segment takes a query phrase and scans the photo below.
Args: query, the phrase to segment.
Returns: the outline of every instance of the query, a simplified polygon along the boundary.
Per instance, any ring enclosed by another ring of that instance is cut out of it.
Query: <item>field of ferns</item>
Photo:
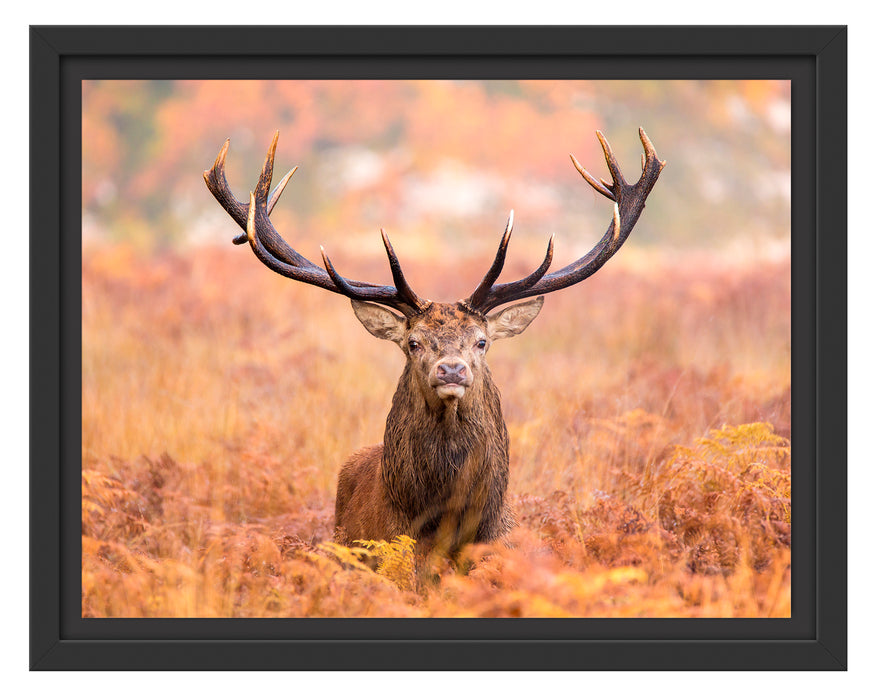
[[[436,562],[429,573],[415,566],[412,541],[368,542],[348,549],[333,543],[333,508],[338,467],[354,449],[381,441],[386,413],[405,358],[396,347],[367,335],[344,298],[272,275],[246,249],[230,247],[146,254],[126,245],[104,245],[83,251],[82,616],[89,617],[789,617],[790,613],[790,265],[788,259],[744,260],[626,251],[585,283],[549,296],[539,317],[522,336],[496,344],[487,358],[500,391],[511,440],[510,494],[519,522],[508,542],[467,547],[455,561]],[[405,261],[409,281],[429,298],[453,300],[469,293],[491,259],[493,240],[474,259],[445,268],[429,258]],[[383,282],[388,278],[378,239],[372,254],[333,257],[338,267],[357,278]],[[519,277],[533,269],[535,260],[510,261],[506,275]]]

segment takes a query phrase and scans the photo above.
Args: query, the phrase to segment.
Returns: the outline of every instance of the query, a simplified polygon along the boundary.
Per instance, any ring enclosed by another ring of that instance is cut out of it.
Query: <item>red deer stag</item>
[[[237,244],[248,242],[257,258],[275,273],[349,297],[356,317],[372,335],[396,343],[407,359],[393,399],[382,444],[360,449],[342,466],[338,481],[335,521],[337,539],[347,544],[356,539],[390,540],[403,533],[419,541],[421,549],[437,548],[450,554],[467,542],[488,542],[509,532],[515,521],[506,494],[509,477],[509,440],[497,390],[486,362],[486,354],[494,341],[520,334],[538,314],[545,294],[576,284],[593,274],[623,245],[634,226],[664,165],[642,128],[639,133],[645,152],[641,176],[635,184],[627,184],[606,139],[597,131],[611,175],[611,183],[595,179],[570,155],[574,166],[593,189],[614,202],[613,219],[601,240],[585,256],[549,275],[554,240],[552,235],[543,261],[534,272],[517,281],[498,283],[513,225],[513,211],[509,217],[492,265],[472,295],[453,303],[435,302],[418,296],[405,279],[402,268],[385,232],[381,231],[395,286],[378,285],[344,278],[336,270],[322,248],[323,267],[319,267],[289,246],[268,218],[296,167],[270,192],[278,133],[274,137],[250,203],[239,202],[232,194],[224,172],[229,139],[204,177],[210,192],[244,231],[232,241]],[[497,306],[529,297],[534,298],[489,314]]]

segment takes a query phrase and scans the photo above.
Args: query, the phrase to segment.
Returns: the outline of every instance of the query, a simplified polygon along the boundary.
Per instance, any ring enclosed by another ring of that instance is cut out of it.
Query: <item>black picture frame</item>
[[[34,670],[240,669],[683,670],[842,670],[846,668],[846,30],[845,26],[753,27],[42,27],[30,28],[30,159],[31,275],[30,298],[30,667]],[[604,78],[771,78],[792,80],[793,442],[793,613],[791,619],[643,620],[84,620],[80,617],[81,265],[81,80],[95,78],[319,78],[555,77]]]

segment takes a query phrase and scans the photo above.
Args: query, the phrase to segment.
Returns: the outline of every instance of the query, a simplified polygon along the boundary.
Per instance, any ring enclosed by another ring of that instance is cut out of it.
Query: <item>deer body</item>
[[[573,164],[592,188],[615,203],[612,222],[599,243],[579,260],[548,275],[553,253],[553,235],[542,263],[531,275],[513,282],[496,283],[502,269],[513,224],[512,211],[489,272],[470,296],[455,303],[433,302],[419,297],[408,284],[384,230],[382,235],[395,286],[384,286],[347,279],[338,274],[322,249],[323,269],[297,253],[277,232],[268,217],[295,169],[290,171],[270,195],[277,132],[248,205],[235,199],[225,178],[224,165],[229,142],[225,143],[212,168],[203,174],[209,190],[244,231],[233,243],[249,243],[257,258],[276,273],[350,297],[356,317],[373,336],[395,343],[405,354],[406,364],[393,398],[382,444],[360,449],[341,468],[336,496],[335,523],[337,540],[347,543],[359,539],[388,540],[403,534],[418,540],[421,549],[429,547],[452,553],[465,543],[493,541],[505,535],[515,522],[507,497],[509,441],[499,395],[486,362],[486,353],[495,341],[521,333],[540,312],[545,294],[576,284],[596,272],[625,243],[663,166],[644,132],[640,129],[645,155],[641,177],[633,186],[626,182],[604,136],[598,132],[613,182],[596,181],[572,156]],[[535,297],[490,314],[491,309],[526,297]]]

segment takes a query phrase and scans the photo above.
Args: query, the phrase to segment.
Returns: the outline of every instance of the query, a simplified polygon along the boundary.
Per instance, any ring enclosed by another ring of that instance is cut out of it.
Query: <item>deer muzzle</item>
[[[455,359],[440,362],[435,366],[430,382],[441,398],[462,398],[466,390],[473,382],[473,375],[467,364]]]

